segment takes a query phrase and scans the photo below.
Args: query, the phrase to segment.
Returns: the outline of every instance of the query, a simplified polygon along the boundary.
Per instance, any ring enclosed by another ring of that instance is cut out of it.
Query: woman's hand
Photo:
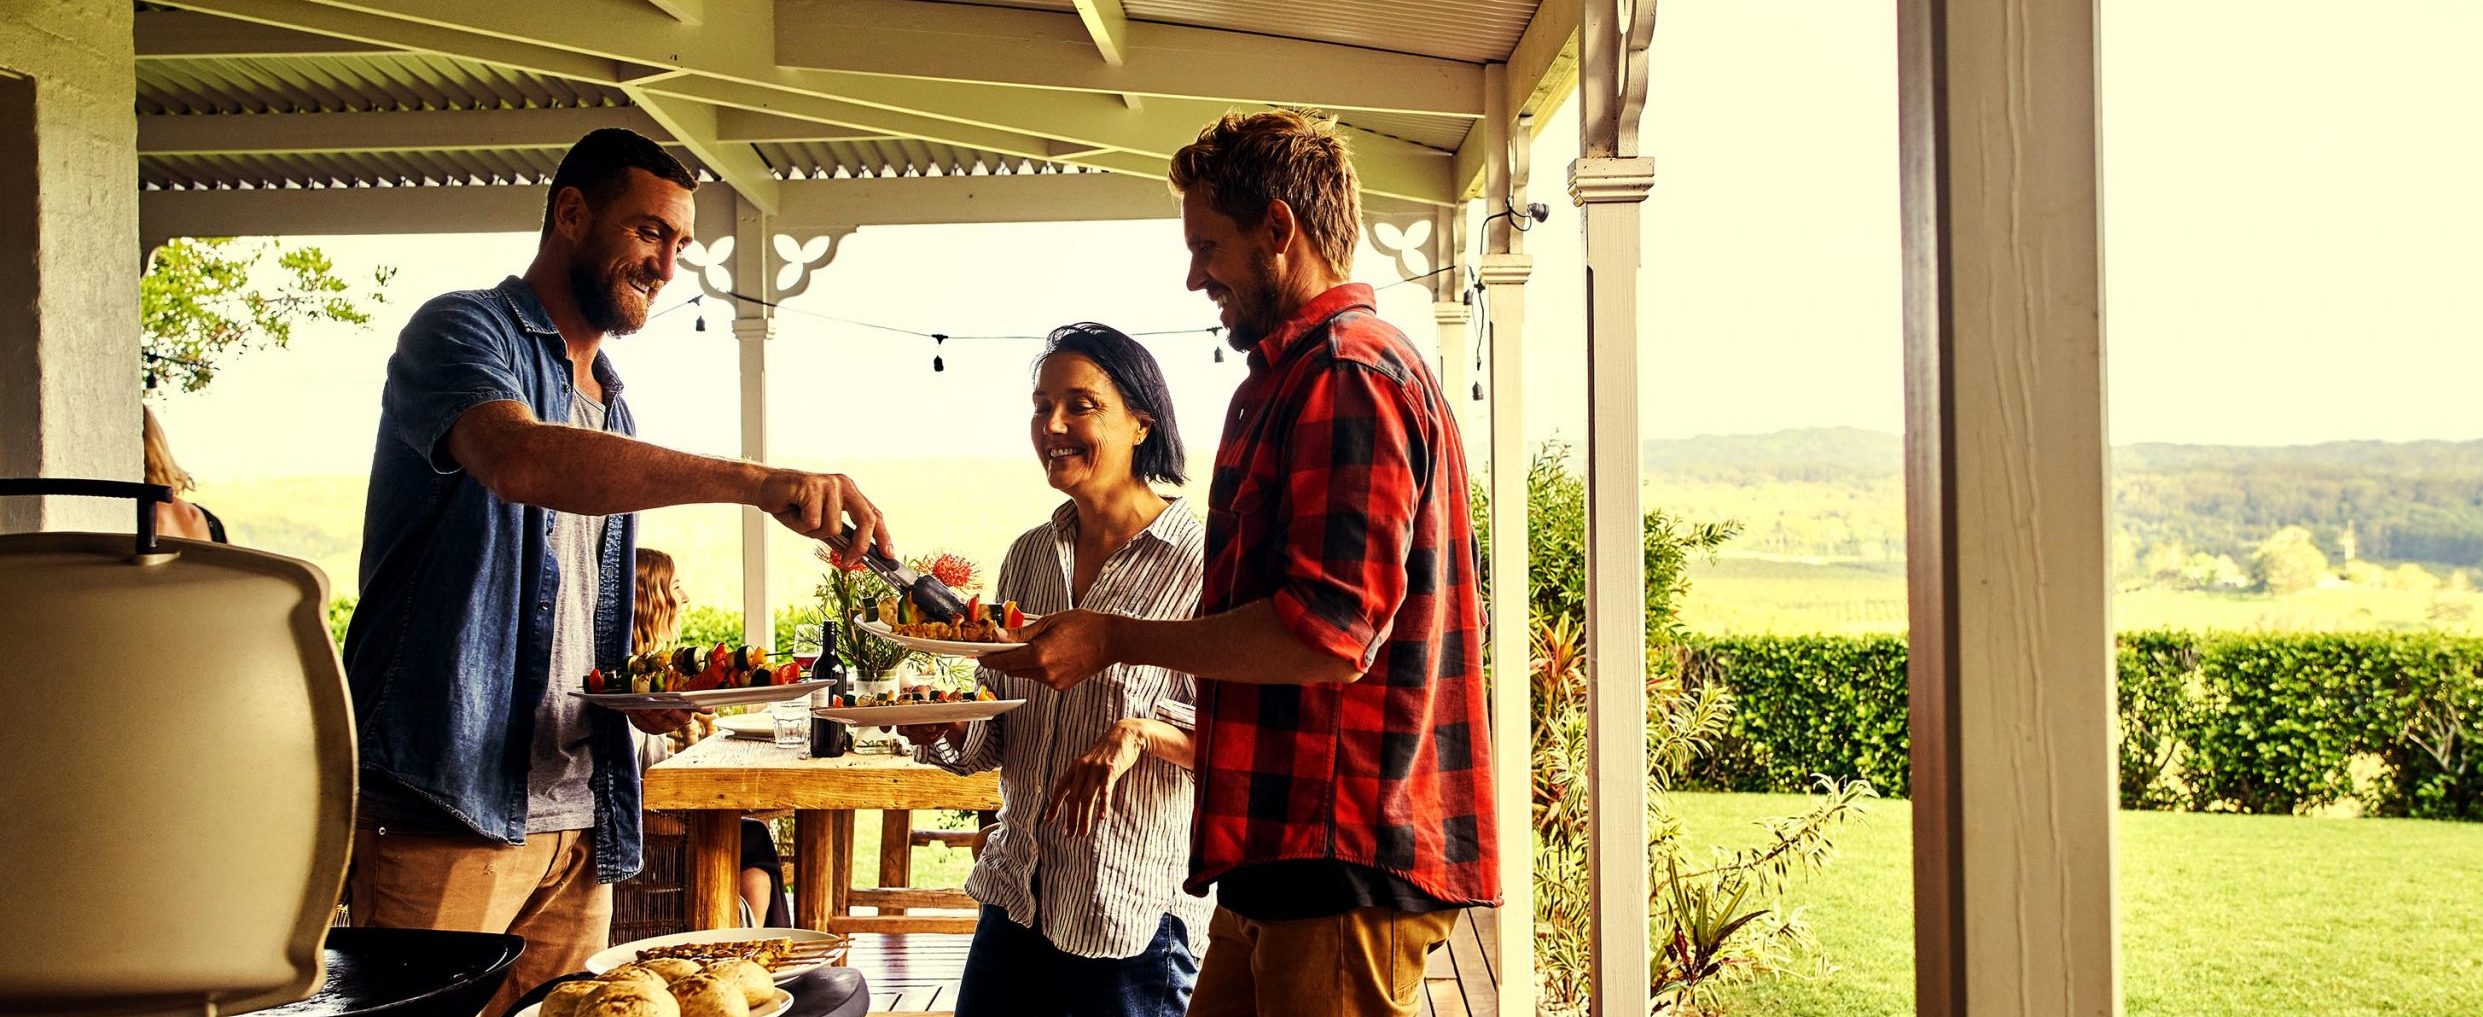
[[[1077,836],[1090,836],[1110,813],[1113,797],[1120,780],[1146,750],[1147,729],[1143,720],[1124,719],[1055,778],[1042,821],[1049,824],[1057,817],[1064,818],[1071,833]]]
[[[950,722],[943,724],[902,725],[897,728],[898,734],[916,746],[925,746],[944,740],[955,746],[962,747],[967,733],[966,722]]]
[[[980,662],[981,666],[1015,677],[1037,680],[1059,691],[1066,691],[1118,661],[1112,643],[1115,626],[1121,621],[1118,617],[1080,609],[1060,612],[1035,620],[1014,634],[1025,646],[986,655]]]

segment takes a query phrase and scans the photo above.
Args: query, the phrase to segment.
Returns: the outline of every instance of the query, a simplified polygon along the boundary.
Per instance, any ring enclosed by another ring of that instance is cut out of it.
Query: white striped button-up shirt
[[[1212,898],[1191,897],[1180,888],[1187,873],[1194,783],[1191,771],[1143,754],[1116,788],[1111,812],[1094,834],[1074,837],[1060,821],[1042,823],[1047,794],[1055,778],[1122,719],[1154,717],[1187,730],[1194,724],[1195,679],[1160,667],[1116,664],[1063,693],[1037,682],[982,669],[978,679],[1002,699],[1026,699],[1025,705],[994,719],[970,724],[962,748],[940,742],[916,749],[916,759],[963,775],[999,767],[1003,802],[1000,820],[964,888],[978,901],[1001,908],[1019,925],[1038,928],[1056,948],[1081,957],[1126,958],[1145,952],[1166,913],[1182,920],[1193,956],[1203,952]],[[1141,618],[1182,619],[1193,616],[1203,574],[1204,528],[1184,500],[1174,499],[1151,525],[1110,557],[1080,603],[1071,595],[1078,521],[1073,503],[1015,541],[999,570],[994,593],[1032,615],[1078,608]]]

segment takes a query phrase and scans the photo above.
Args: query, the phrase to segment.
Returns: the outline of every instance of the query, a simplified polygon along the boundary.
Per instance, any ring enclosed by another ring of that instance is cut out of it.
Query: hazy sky
[[[2472,303],[2483,273],[2483,150],[2472,127],[2483,84],[2483,4],[2382,0],[2353,4],[2350,18],[2313,4],[2111,0],[2102,9],[2107,336],[2114,440],[2285,443],[2345,438],[2483,437],[2472,389],[2483,359]],[[1649,437],[1844,425],[1894,430],[1900,425],[1894,37],[1890,4],[1839,0],[1667,0],[1659,25],[1646,135],[1660,178],[1645,217],[1643,412]],[[1134,331],[1207,325],[1213,308],[1183,288],[1178,224],[1165,222],[866,229],[793,307],[928,331],[1033,333],[1083,318]],[[532,235],[317,238],[348,274],[396,265],[394,297],[369,330],[303,327],[289,351],[241,357],[201,396],[171,396],[161,408],[185,464],[205,478],[365,471],[384,360],[407,313],[437,291],[494,284],[531,255]],[[787,313],[771,353],[775,459],[1021,454],[1029,342],[951,341],[934,375],[931,343]],[[1528,433],[1584,436],[1579,221],[1564,192],[1576,129],[1566,106],[1535,147],[1533,196],[1554,212],[1528,239],[1538,267],[1530,297]],[[711,307],[703,334],[682,309],[611,345],[648,438],[726,455],[738,450],[734,343],[724,314]],[[1154,339],[1193,443],[1208,447],[1241,361],[1214,362],[1206,335]],[[1381,312],[1427,345],[1433,332],[1422,286],[1388,290]],[[668,308],[696,291],[686,274],[656,304]],[[1357,275],[1384,281],[1391,266],[1366,256]]]

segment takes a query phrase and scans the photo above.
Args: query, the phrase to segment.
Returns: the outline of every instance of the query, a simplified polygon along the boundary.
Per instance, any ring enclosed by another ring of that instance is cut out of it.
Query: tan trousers
[[[1456,909],[1418,914],[1368,907],[1328,918],[1265,922],[1249,920],[1219,906],[1210,921],[1210,939],[1188,1012],[1189,1017],[1373,1017],[1417,1014],[1428,950],[1446,940],[1460,914]]]
[[[515,1000],[542,982],[583,969],[586,958],[607,947],[614,900],[610,886],[597,882],[591,830],[533,834],[522,845],[507,845],[473,836],[418,836],[366,827],[356,829],[349,885],[351,921],[357,926],[503,932],[522,936],[527,944],[503,986],[481,1013],[483,1017],[501,1017]]]

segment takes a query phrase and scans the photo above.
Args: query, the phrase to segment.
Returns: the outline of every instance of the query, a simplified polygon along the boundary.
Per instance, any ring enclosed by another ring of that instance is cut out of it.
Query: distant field
[[[1683,614],[1694,631],[1721,635],[1897,632],[1906,625],[1906,586],[1902,563],[1777,559],[1730,555],[1691,564],[1692,587]],[[2262,594],[2156,590],[2122,591],[2113,602],[2117,629],[2248,630],[2437,630],[2467,633],[2483,632],[2483,594],[2445,589],[2432,593],[2341,585],[2279,597]]]

